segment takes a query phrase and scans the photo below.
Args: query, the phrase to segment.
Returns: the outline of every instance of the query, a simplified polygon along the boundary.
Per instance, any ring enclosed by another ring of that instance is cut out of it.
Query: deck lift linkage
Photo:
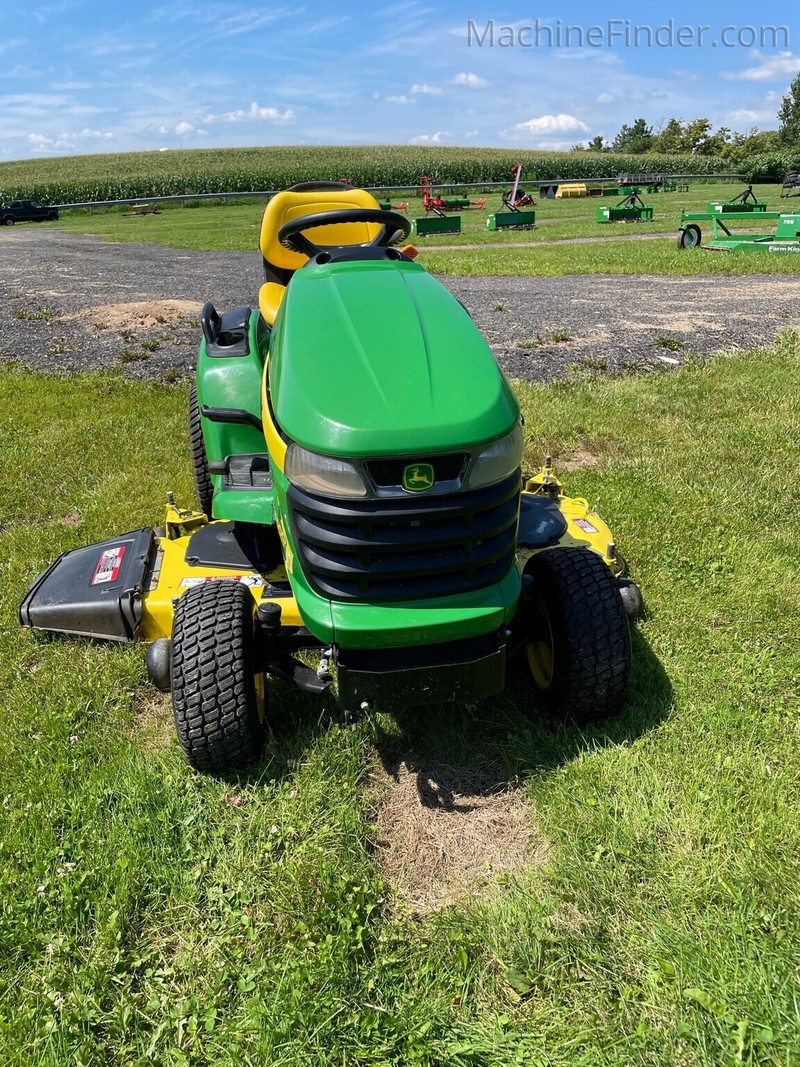
[[[494,231],[501,229],[534,229],[536,212],[530,209],[535,203],[533,196],[518,187],[522,170],[522,164],[518,163],[512,170],[514,177],[514,182],[512,190],[503,194],[503,201],[505,210],[487,215],[487,229]]]
[[[598,207],[597,212],[597,223],[653,221],[654,208],[644,203],[636,190],[632,191],[615,205],[608,207]]]

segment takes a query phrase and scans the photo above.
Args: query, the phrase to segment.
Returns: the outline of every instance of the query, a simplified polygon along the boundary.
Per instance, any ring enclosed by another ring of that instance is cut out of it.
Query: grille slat
[[[348,501],[318,497],[291,485],[288,496],[293,537],[304,574],[315,591],[331,599],[380,601],[431,598],[479,590],[500,580],[512,565],[515,552],[521,482],[518,470],[501,483],[486,488],[437,497]]]
[[[296,511],[294,518],[298,535],[305,544],[336,548],[340,551],[369,549],[372,553],[387,550],[400,553],[458,545],[493,536],[517,521],[518,501],[512,497],[497,508],[493,508],[474,517],[472,522],[466,522],[464,517],[433,521],[420,520],[416,516],[407,522],[383,526],[361,524],[357,527],[329,522]],[[409,538],[410,530],[415,535]],[[420,524],[412,527],[411,522]]]

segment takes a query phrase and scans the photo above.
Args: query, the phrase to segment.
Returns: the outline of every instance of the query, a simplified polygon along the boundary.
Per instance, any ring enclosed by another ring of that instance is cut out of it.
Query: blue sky
[[[716,126],[774,128],[781,99],[800,66],[800,22],[793,22],[789,8],[729,2],[715,14],[698,14],[698,4],[674,3],[668,13],[653,5],[614,6],[583,0],[541,8],[520,0],[508,3],[403,0],[355,4],[344,0],[327,3],[152,3],[148,0],[116,9],[96,0],[63,0],[26,6],[6,2],[0,50],[0,159],[163,148],[316,143],[462,144],[561,149],[599,134],[612,138],[622,124],[643,115],[655,127],[671,118],[709,117]]]

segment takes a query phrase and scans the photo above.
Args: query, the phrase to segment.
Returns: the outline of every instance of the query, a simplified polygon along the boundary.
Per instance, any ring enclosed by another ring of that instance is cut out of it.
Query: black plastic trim
[[[288,492],[290,522],[298,561],[309,584],[317,593],[333,600],[378,602],[456,595],[487,587],[501,580],[513,564],[516,549],[520,488],[519,471],[498,484],[477,490],[458,492],[446,496],[358,501],[317,497],[291,485]]]
[[[220,316],[210,301],[203,306],[200,321],[206,344],[206,354],[212,358],[237,357],[250,355],[249,335],[250,307],[239,307],[226,312]]]
[[[203,403],[201,407],[201,415],[210,421],[221,423],[250,425],[263,433],[263,426],[260,418],[247,410],[234,408],[211,407]]]
[[[453,642],[404,648],[367,650],[337,649],[337,675],[340,704],[347,710],[357,711],[365,700],[387,711],[398,710],[412,706],[443,702],[471,703],[503,691],[505,679],[505,652],[504,633],[503,629],[482,635]]]

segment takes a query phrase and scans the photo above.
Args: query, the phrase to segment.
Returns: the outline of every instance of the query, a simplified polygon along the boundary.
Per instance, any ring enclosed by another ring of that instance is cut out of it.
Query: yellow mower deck
[[[157,531],[138,530],[101,543],[66,552],[31,585],[20,609],[21,624],[46,631],[118,641],[142,640],[148,643],[171,636],[175,604],[187,590],[206,581],[237,580],[251,591],[254,613],[259,605],[272,602],[280,605],[280,628],[291,629],[304,627],[278,546],[267,563],[252,546],[241,548],[237,542],[243,525],[226,520],[210,520],[202,513],[178,508],[169,493],[164,526]],[[585,499],[567,496],[548,461],[544,467],[526,482],[522,495],[517,560],[521,572],[538,553],[557,547],[587,547],[599,556],[617,578],[623,574],[624,564],[615,547],[611,530]],[[197,547],[201,541],[210,548],[205,559]],[[262,536],[271,536],[272,528],[264,526]]]

